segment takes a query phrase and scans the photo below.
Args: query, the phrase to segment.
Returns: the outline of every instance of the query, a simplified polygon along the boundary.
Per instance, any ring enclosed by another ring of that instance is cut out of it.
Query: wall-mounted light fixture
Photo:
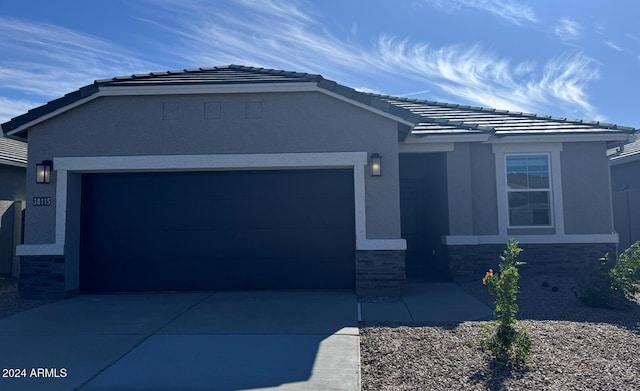
[[[371,174],[371,176],[381,176],[381,165],[382,157],[377,153],[373,153],[370,157],[369,162]]]
[[[50,183],[51,179],[51,172],[53,164],[51,160],[45,160],[40,163],[36,164],[36,183],[41,183],[46,184]]]

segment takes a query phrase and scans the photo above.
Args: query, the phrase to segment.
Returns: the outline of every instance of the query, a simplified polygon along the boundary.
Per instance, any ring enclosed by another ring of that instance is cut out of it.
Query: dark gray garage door
[[[81,292],[178,291],[248,289],[354,288],[355,281],[355,246],[353,173],[351,169],[337,170],[315,170],[86,174],[82,178]]]

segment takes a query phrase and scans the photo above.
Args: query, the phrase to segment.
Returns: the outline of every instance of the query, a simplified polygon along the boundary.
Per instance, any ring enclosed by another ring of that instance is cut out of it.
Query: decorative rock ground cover
[[[547,276],[520,279],[520,286],[518,323],[527,327],[533,343],[531,357],[527,366],[521,369],[511,369],[479,349],[478,344],[484,322],[466,322],[459,324],[434,325],[416,324],[363,324],[361,330],[362,390],[640,390],[640,301],[627,311],[587,308],[575,298],[571,288],[574,284],[572,279]],[[462,285],[467,292],[491,306],[491,298],[480,281]]]

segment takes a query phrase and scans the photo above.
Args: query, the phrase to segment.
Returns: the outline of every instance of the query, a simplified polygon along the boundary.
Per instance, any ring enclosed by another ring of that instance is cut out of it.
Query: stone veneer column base
[[[358,296],[362,297],[391,296],[398,297],[402,295],[402,289],[405,279],[405,250],[358,250],[356,253],[356,289]]]
[[[64,256],[22,256],[20,263],[20,272],[18,286],[19,290],[24,298],[33,299],[55,299],[69,297],[78,294],[78,290],[68,291],[65,290],[65,260]]]
[[[544,274],[574,275],[586,268],[592,267],[598,263],[598,259],[608,252],[611,260],[616,258],[616,245],[612,243],[562,243],[558,244],[519,244],[523,250],[518,259],[527,263],[520,268],[521,275]],[[506,248],[506,244],[488,244],[484,245],[447,245],[450,273],[455,281],[464,281],[481,280],[489,268],[497,270],[500,261],[499,257]]]

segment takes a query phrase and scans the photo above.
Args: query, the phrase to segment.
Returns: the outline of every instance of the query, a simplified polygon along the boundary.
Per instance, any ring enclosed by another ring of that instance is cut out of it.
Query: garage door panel
[[[355,239],[352,170],[299,170],[291,171],[211,172],[124,174],[92,174],[83,176],[81,263],[81,290],[87,292],[241,289],[322,288],[352,288],[355,282]]]
[[[184,291],[242,289],[326,289],[328,281],[343,288],[353,284],[349,267],[343,267],[343,259],[325,259],[322,264],[300,259],[274,263],[272,258],[220,258],[217,263],[212,263],[212,258],[168,259],[135,258],[116,263],[102,273],[100,278],[91,281],[93,290],[98,292],[139,291]],[[153,278],[142,279],[138,276],[150,274],[149,270],[153,270]],[[236,272],[243,269],[243,274],[237,274],[232,278],[228,277]],[[187,267],[192,273],[183,273]],[[301,280],[300,275],[308,276]]]

